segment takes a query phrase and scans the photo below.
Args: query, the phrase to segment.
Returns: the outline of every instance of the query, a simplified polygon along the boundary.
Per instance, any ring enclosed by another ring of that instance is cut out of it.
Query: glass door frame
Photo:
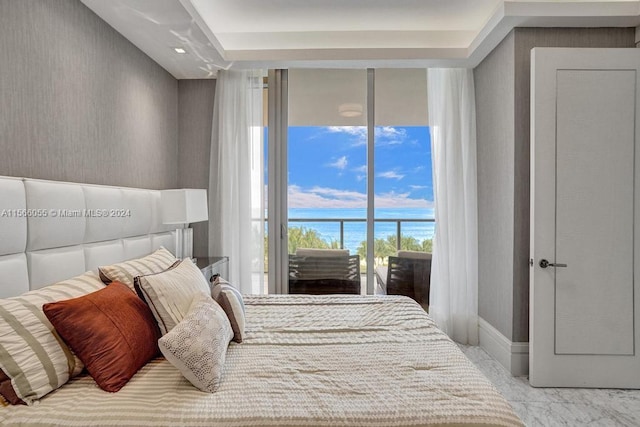
[[[288,161],[287,143],[288,137],[288,71],[284,69],[268,70],[268,215],[268,294],[288,294],[288,202],[287,198],[288,186]]]
[[[271,69],[268,73],[268,213],[268,293],[288,294],[288,161],[288,71],[284,69]],[[367,202],[366,235],[367,241],[366,272],[367,294],[373,295],[375,287],[374,259],[375,231],[375,195],[374,186],[375,176],[374,172],[375,136],[375,70],[368,67],[367,72]]]

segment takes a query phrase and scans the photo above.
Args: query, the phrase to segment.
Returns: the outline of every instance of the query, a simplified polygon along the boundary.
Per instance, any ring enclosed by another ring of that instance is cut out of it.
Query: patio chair
[[[406,251],[398,251],[396,256],[388,256],[388,266],[376,267],[376,278],[378,286],[377,293],[392,295],[404,295],[410,297],[427,309],[429,302],[430,280],[431,266],[431,254],[426,252]]]
[[[358,255],[349,255],[349,250],[315,249],[298,249],[295,255],[289,254],[289,294],[360,294],[360,260]]]

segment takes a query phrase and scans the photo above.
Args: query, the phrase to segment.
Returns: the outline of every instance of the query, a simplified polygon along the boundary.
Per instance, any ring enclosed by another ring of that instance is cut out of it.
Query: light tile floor
[[[515,411],[527,426],[532,427],[542,426],[546,427],[563,426],[640,426],[640,390],[596,389],[550,388],[536,388],[529,386],[527,377],[512,377],[506,369],[479,347],[461,345],[460,347],[467,356],[486,376],[511,404]]]

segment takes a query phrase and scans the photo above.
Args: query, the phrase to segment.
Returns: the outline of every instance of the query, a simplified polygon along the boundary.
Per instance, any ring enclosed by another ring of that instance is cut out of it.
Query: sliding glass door
[[[288,158],[288,252],[290,263],[289,293],[366,293],[366,260],[366,256],[360,257],[357,252],[359,245],[366,244],[367,170],[367,71],[335,69],[289,69],[288,136],[287,144]],[[315,256],[325,256],[321,261]]]
[[[385,291],[381,286],[386,286],[387,269],[390,256],[397,256],[399,251],[432,252],[431,247],[435,224],[434,217],[430,131],[428,127],[426,73],[424,69],[380,69],[375,71],[375,99],[374,188],[374,220],[375,226],[374,257],[375,270],[379,279],[376,288],[377,293]]]
[[[279,293],[372,293],[376,292],[375,265],[384,265],[390,252],[399,249],[416,249],[430,238],[429,227],[433,226],[430,147],[426,107],[426,72],[421,70],[303,69],[270,71],[269,90],[269,182],[269,291]],[[295,279],[309,274],[318,280],[310,282]],[[336,258],[332,261],[315,259],[320,256]],[[299,287],[312,282],[316,288]]]

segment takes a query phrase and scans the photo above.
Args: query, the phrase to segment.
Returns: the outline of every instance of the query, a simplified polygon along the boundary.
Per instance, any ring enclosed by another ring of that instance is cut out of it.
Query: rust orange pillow
[[[45,304],[43,308],[45,314],[58,333],[85,365],[89,373],[103,390],[113,392],[120,390],[134,375],[141,367],[158,354],[157,342],[160,335],[156,322],[148,306],[133,293],[128,286],[119,282],[114,282],[105,288],[84,296],[68,300]]]
[[[13,388],[10,378],[6,375],[4,371],[0,369],[0,395],[9,403],[13,405],[22,404],[26,404],[17,395]]]

